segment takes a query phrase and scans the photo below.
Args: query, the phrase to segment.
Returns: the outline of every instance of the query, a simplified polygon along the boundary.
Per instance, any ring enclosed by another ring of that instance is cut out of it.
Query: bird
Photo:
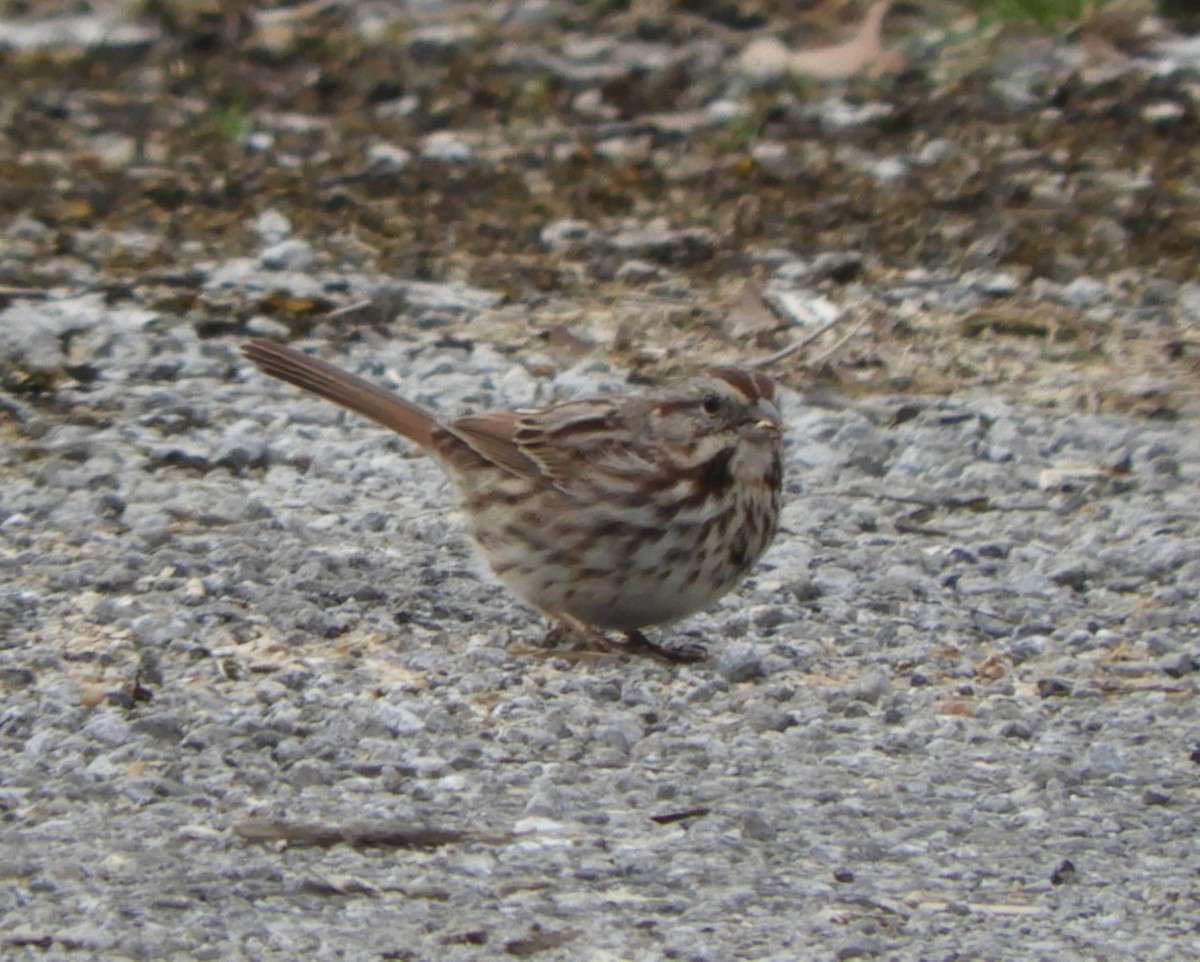
[[[706,608],[739,584],[772,542],[778,529],[783,472],[782,421],[773,382],[764,373],[738,366],[715,366],[661,391],[563,401],[538,409],[492,411],[445,419],[391,391],[278,341],[255,339],[242,344],[242,353],[265,373],[359,413],[396,432],[439,461],[453,481],[473,538],[496,578],[522,600],[599,650],[641,652],[679,660],[697,660],[708,655],[701,645],[673,648],[648,640],[641,629],[674,622]],[[624,644],[611,642],[604,631],[623,632]]]

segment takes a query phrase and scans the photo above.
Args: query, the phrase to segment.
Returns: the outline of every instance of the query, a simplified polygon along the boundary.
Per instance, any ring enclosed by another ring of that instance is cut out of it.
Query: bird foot
[[[625,643],[615,642],[591,626],[572,618],[560,616],[547,634],[546,640],[555,644],[561,643],[565,635],[569,634],[583,640],[589,648],[598,653],[651,656],[672,663],[691,663],[706,660],[708,656],[707,649],[702,645],[690,642],[674,647],[662,646],[648,639],[640,630],[624,631]]]
[[[704,645],[694,642],[685,642],[679,645],[670,647],[663,646],[651,641],[641,632],[636,630],[625,633],[627,650],[640,652],[661,658],[674,663],[695,663],[708,659],[708,652]]]

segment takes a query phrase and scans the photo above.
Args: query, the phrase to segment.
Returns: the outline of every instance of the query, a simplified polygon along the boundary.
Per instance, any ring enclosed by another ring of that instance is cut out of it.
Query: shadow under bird
[[[660,394],[614,396],[563,402],[539,409],[489,412],[443,420],[414,403],[339,368],[280,343],[259,339],[243,344],[242,352],[266,373],[371,418],[434,455],[454,481],[474,539],[497,578],[520,598],[598,648],[614,649],[601,630],[623,631],[629,650],[644,650],[682,660],[705,657],[698,645],[675,651],[648,642],[640,629],[679,620],[709,606],[736,586],[769,546],[777,530],[782,478],[781,420],[771,379],[758,372],[730,366],[715,367]]]

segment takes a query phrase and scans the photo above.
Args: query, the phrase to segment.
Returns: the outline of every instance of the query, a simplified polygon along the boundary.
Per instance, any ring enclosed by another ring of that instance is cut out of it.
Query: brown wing
[[[591,469],[601,467],[610,473],[627,473],[636,476],[652,469],[643,456],[646,446],[632,442],[625,409],[605,399],[595,399],[565,403],[537,411],[517,412],[499,412],[468,416],[455,420],[447,429],[483,457],[519,475],[542,478],[568,494],[579,490],[581,485],[590,487],[596,473]],[[626,398],[624,408],[638,405]]]
[[[655,467],[647,458],[653,447],[646,444],[645,431],[640,429],[644,407],[640,399],[624,398],[618,403],[608,399],[595,399],[569,402],[520,416],[514,427],[512,439],[524,456],[536,465],[541,474],[564,492],[590,492],[599,468],[609,475],[643,476]]]
[[[521,416],[518,412],[502,411],[460,417],[447,426],[447,430],[484,458],[518,475],[536,477],[541,473],[539,465],[526,454],[516,442],[514,436]]]

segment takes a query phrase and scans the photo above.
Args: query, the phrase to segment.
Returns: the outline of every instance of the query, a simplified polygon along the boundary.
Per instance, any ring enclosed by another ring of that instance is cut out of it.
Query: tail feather
[[[278,343],[263,339],[256,339],[243,344],[240,350],[266,374],[285,381],[363,415],[398,433],[426,449],[433,448],[433,430],[440,424],[432,414],[395,394],[325,362]]]

